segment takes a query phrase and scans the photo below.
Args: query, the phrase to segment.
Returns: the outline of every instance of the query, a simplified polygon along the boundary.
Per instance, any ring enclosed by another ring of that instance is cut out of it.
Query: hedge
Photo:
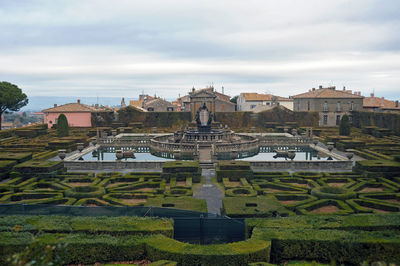
[[[222,200],[223,206],[223,210],[226,215],[233,218],[261,217],[270,217],[278,215],[284,216],[288,216],[291,212],[284,208],[275,197],[269,196],[259,196],[255,197],[227,197]]]
[[[296,209],[296,213],[298,214],[309,215],[326,215],[326,213],[311,213],[311,211],[327,206],[336,206],[339,210],[334,212],[334,214],[342,215],[346,215],[354,213],[353,209],[348,205],[344,202],[340,200],[330,199],[322,199],[315,201],[302,205]]]
[[[105,189],[101,187],[91,186],[82,186],[78,187],[75,187],[69,188],[64,191],[64,195],[67,197],[78,198],[76,199],[87,198],[101,198],[105,193]]]
[[[397,251],[400,250],[400,240],[398,237],[398,231],[351,231],[335,230],[297,229],[254,228],[252,238],[268,241],[272,242],[271,251],[271,260],[278,263],[285,260],[298,259],[325,261],[336,261],[340,263],[360,264],[364,261],[382,261],[399,264],[400,258]]]
[[[327,229],[350,230],[363,230],[367,231],[388,230],[400,230],[400,213],[393,213],[391,214],[357,214],[344,216],[340,215],[301,216],[293,216],[281,218],[270,219],[250,218],[246,219],[246,226],[251,229],[255,227],[262,228],[293,229],[299,229],[303,228],[314,229]]]
[[[237,188],[232,188],[225,191],[225,195],[228,197],[235,197],[239,196],[246,197],[253,197],[257,196],[257,191],[253,190],[252,188],[244,187],[235,187]]]
[[[91,217],[89,216],[83,216],[35,215],[31,215],[27,216],[23,215],[14,215],[10,216],[0,216],[0,231],[12,231],[18,226],[18,231],[23,232],[27,231],[33,233],[43,232],[48,233],[74,233],[97,234],[124,235],[128,234],[135,235],[162,234],[168,237],[173,237],[173,222],[171,219],[161,218],[153,218],[129,216],[110,217],[104,216]]]
[[[251,262],[262,261],[269,261],[271,243],[268,241],[251,239],[244,241],[226,244],[208,245],[195,245],[184,243],[159,235],[157,236],[149,237],[146,242],[146,249],[147,255],[150,260],[155,260],[166,259],[176,261],[180,265],[245,265]]]
[[[191,197],[181,196],[179,197],[158,197],[150,198],[144,203],[144,207],[145,206],[164,207],[195,211],[202,212],[207,212],[207,207],[206,200],[204,199],[199,199]]]
[[[337,187],[324,186],[320,187],[317,187],[312,189],[310,194],[320,199],[331,199],[344,200],[358,197],[356,193],[343,188]]]
[[[15,160],[16,162],[21,163],[29,160],[32,159],[32,153],[23,153],[5,152],[0,152],[0,161],[3,160]]]

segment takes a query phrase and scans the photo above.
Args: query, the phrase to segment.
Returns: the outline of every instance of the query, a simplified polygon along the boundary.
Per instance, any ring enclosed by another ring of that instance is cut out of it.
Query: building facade
[[[60,114],[64,114],[68,121],[69,127],[92,127],[92,113],[109,112],[113,112],[112,110],[104,107],[94,106],[90,106],[83,104],[81,104],[79,98],[76,103],[71,103],[58,106],[55,103],[53,108],[49,108],[41,111],[44,115],[44,121],[48,126],[50,128],[57,123],[58,118]]]
[[[384,112],[400,112],[399,102],[398,100],[394,101],[388,100],[383,97],[375,97],[374,93],[371,93],[370,97],[365,97],[363,100],[363,108],[365,111]]]
[[[247,93],[241,93],[237,100],[237,111],[252,111],[256,108],[257,109],[268,109],[268,107],[276,106],[280,105],[285,107],[288,109],[293,111],[293,99],[286,98],[269,94]]]
[[[235,112],[236,105],[230,101],[230,96],[214,91],[214,87],[209,87],[204,89],[198,90],[193,89],[189,94],[189,105],[186,104],[186,109],[185,110],[189,109],[192,114],[192,118],[194,121],[197,112],[203,105],[203,103],[206,103],[207,109],[214,114],[217,112]]]
[[[294,107],[294,111],[312,111],[319,112],[319,126],[338,126],[343,115],[346,114],[351,116],[351,111],[361,111],[363,107],[363,96],[361,96],[359,92],[352,93],[351,91],[343,89],[344,90],[336,90],[336,86],[324,88],[320,85],[318,89],[313,89],[308,92],[296,95],[291,97],[293,99]]]

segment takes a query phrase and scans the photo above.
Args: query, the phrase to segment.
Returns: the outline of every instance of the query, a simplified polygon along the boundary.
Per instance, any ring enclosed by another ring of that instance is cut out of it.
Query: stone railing
[[[274,136],[267,136],[259,138],[259,141],[260,145],[267,146],[279,145],[282,146],[289,146],[293,145],[297,146],[301,145],[302,146],[307,146],[313,143],[313,139],[311,138],[307,138],[298,136],[294,137]]]
[[[149,141],[149,145],[152,150],[162,152],[168,152],[172,153],[175,150],[179,150],[182,152],[193,152],[195,149],[195,144],[193,143],[169,143],[168,141],[171,136],[172,135],[167,135],[165,136],[155,137]]]
[[[291,170],[296,171],[313,171],[336,172],[340,172],[351,171],[353,166],[353,161],[346,160],[348,161],[250,161],[251,168],[255,171],[283,171],[281,170],[287,171]]]

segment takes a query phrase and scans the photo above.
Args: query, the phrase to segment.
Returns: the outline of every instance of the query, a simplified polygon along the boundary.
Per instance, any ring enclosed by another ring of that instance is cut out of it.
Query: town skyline
[[[253,1],[249,2],[229,1],[203,1],[199,3],[192,1],[160,1],[155,0],[146,2],[120,1],[115,5],[102,1],[0,1],[0,27],[3,33],[0,40],[0,78],[20,86],[28,96],[122,97],[133,98],[142,92],[170,99],[186,93],[191,87],[202,88],[212,84],[220,92],[223,85],[227,94],[234,96],[244,92],[268,93],[288,97],[321,85],[360,91],[366,96],[375,91],[375,95],[396,100],[400,78],[400,58],[398,33],[400,26],[400,3],[396,1],[279,1]]]

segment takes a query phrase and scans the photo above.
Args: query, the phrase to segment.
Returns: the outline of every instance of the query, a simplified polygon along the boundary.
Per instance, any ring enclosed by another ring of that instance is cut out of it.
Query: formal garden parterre
[[[59,215],[5,215],[0,217],[0,248],[2,264],[9,264],[8,258],[14,253],[23,254],[27,249],[34,250],[38,247],[54,246],[53,255],[57,254],[61,261],[66,264],[124,261],[147,259],[155,265],[236,265],[266,265],[270,263],[278,264],[293,261],[317,261],[323,263],[359,264],[365,262],[383,261],[399,264],[400,233],[400,138],[395,129],[363,124],[363,128],[352,128],[350,136],[339,136],[337,128],[312,128],[314,135],[321,143],[333,143],[337,150],[352,153],[364,159],[356,162],[353,172],[271,171],[253,171],[248,162],[230,161],[219,162],[216,168],[215,184],[224,192],[222,213],[232,218],[246,218],[247,240],[228,244],[197,245],[180,242],[173,239],[173,219],[133,217],[75,217]],[[204,182],[198,162],[165,162],[163,172],[67,172],[61,160],[53,160],[58,154],[59,149],[75,151],[79,142],[87,146],[97,133],[96,129],[70,129],[69,137],[58,137],[56,131],[38,125],[23,130],[3,131],[0,146],[0,204],[39,204],[95,207],[100,206],[149,206],[207,212],[206,201],[192,197],[196,190]],[[118,126],[117,131],[150,132],[149,128],[132,124]],[[283,125],[276,123],[255,128],[256,132],[281,132]],[[111,134],[112,127],[103,129]],[[296,127],[300,133],[307,129]],[[165,131],[160,127],[159,132]]]

